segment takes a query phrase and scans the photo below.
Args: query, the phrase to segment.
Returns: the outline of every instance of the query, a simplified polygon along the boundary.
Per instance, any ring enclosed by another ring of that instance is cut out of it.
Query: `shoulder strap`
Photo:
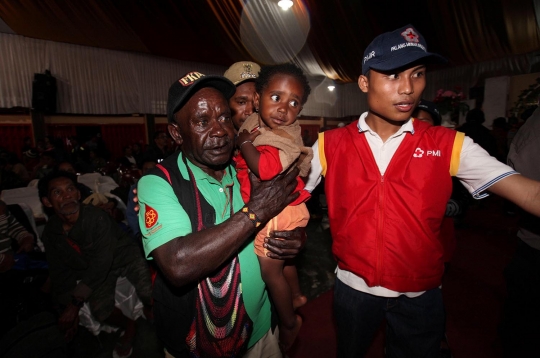
[[[180,287],[173,286],[159,271],[154,284],[153,295],[155,302],[154,307],[156,328],[168,351],[176,357],[187,357],[189,350],[185,341],[189,331],[192,320],[195,315],[195,306],[197,290],[197,282]],[[183,178],[178,165],[179,153],[174,153],[145,175],[156,175],[169,183],[183,208],[189,216],[193,232],[196,232],[198,223],[197,210],[193,204],[195,200],[195,193],[190,181]],[[214,225],[215,211],[199,192],[204,224],[210,227]]]
[[[189,216],[193,232],[196,232],[199,225],[198,221],[197,208],[192,204],[195,203],[197,193],[195,193],[190,181],[183,178],[178,165],[180,152],[170,156],[150,171],[147,175],[155,175],[162,178],[170,184],[179,202]],[[201,204],[203,221],[204,226],[207,228],[214,226],[215,218],[215,211],[211,205],[207,202],[199,191],[199,195]]]

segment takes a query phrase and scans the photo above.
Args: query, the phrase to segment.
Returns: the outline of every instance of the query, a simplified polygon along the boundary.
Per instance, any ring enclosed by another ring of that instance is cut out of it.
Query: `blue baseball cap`
[[[446,63],[447,61],[444,57],[427,51],[427,44],[423,36],[410,24],[399,29],[379,35],[370,43],[364,52],[364,56],[362,64],[362,74],[365,75],[371,68],[380,71],[391,71],[405,66],[421,59],[425,59],[426,63]]]
[[[417,110],[422,110],[427,112],[431,115],[435,126],[437,126],[441,125],[442,119],[439,111],[435,103],[422,99],[421,100],[417,106]]]

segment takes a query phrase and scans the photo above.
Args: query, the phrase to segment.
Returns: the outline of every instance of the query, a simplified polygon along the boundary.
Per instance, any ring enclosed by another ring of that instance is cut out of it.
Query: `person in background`
[[[538,351],[538,339],[540,335],[540,330],[538,324],[540,320],[540,308],[538,304],[540,300],[540,218],[527,212],[519,210],[520,217],[517,234],[518,240],[517,247],[513,257],[504,272],[507,288],[507,297],[504,304],[500,330],[502,338],[505,357],[523,357],[536,355]],[[540,180],[540,167],[537,162],[540,151],[540,110],[536,109],[520,128],[517,132],[510,146],[508,157],[508,164],[521,174],[536,180]]]
[[[167,147],[168,140],[168,136],[165,132],[161,131],[156,131],[153,137],[153,141],[150,145],[145,152],[143,156],[143,161],[153,161],[159,163],[166,159],[170,154]]]
[[[435,126],[440,126],[442,122],[442,119],[439,111],[435,103],[422,99],[421,99],[412,115],[412,117],[420,120]]]
[[[497,159],[504,163],[507,161],[508,147],[508,130],[509,128],[505,117],[499,117],[494,119],[492,126],[492,130],[491,132],[494,138],[495,138],[495,142],[497,146],[497,153],[498,151]]]
[[[104,168],[107,164],[106,160],[100,156],[97,150],[93,149],[89,149],[88,152],[90,163],[92,167],[93,171],[98,171]]]
[[[31,252],[34,248],[34,236],[27,231],[9,212],[6,203],[0,200],[0,274],[7,271],[15,264],[14,257],[14,253],[11,247],[17,247],[17,253],[24,252]]]
[[[124,146],[123,150],[124,154],[123,156],[119,158],[118,162],[123,166],[126,168],[137,168],[137,163],[136,159],[133,155],[132,146],[128,145]]]
[[[33,142],[31,137],[24,137],[23,140],[23,145],[21,149],[21,153],[23,153],[34,148],[33,146]]]
[[[2,337],[20,321],[26,313],[35,307],[29,307],[22,303],[37,303],[32,299],[38,296],[36,292],[27,292],[29,285],[24,285],[24,281],[29,277],[34,278],[23,266],[23,262],[27,262],[28,258],[27,254],[34,251],[35,243],[34,236],[24,228],[14,215],[10,213],[6,204],[0,200],[0,337]],[[33,293],[33,297],[27,297],[29,293]]]
[[[40,159],[37,165],[34,167],[31,175],[32,179],[40,179],[42,178],[51,172],[56,164],[56,159],[54,155],[54,151],[45,151],[40,154]]]
[[[56,170],[60,171],[64,171],[70,173],[74,175],[78,175],[72,163],[68,161],[64,161],[59,163],[56,169]],[[81,201],[83,201],[93,193],[92,189],[85,185],[85,184],[77,182],[76,185],[81,195]]]
[[[255,110],[254,104],[255,86],[255,81],[258,77],[261,67],[256,63],[249,61],[241,61],[233,64],[225,71],[224,76],[232,82],[236,87],[236,92],[229,100],[229,105],[232,115],[232,121],[235,129],[237,132],[244,122]]]
[[[39,160],[37,152],[35,149],[30,149],[24,152],[23,151],[22,162],[30,174],[32,172],[34,167],[38,164]]]
[[[260,180],[269,180],[295,166],[300,169],[300,176],[307,176],[313,154],[311,149],[303,145],[300,126],[297,118],[311,91],[308,81],[301,69],[294,65],[288,64],[262,67],[256,82],[256,91],[254,101],[257,114],[250,115],[240,128],[236,141],[238,151],[233,159],[236,163],[237,174],[244,202],[249,202],[251,190],[249,172],[254,173]],[[285,262],[266,257],[266,252],[263,246],[265,237],[273,230],[289,230],[307,226],[309,215],[305,202],[311,196],[303,188],[305,182],[298,176],[295,192],[300,193],[299,197],[275,217],[270,220],[267,225],[260,230],[255,239],[255,249],[261,268],[262,277],[267,286],[278,313],[280,322],[280,346],[284,353],[291,347],[300,329],[302,322],[301,317],[295,314],[295,309],[306,303],[307,299],[300,291],[296,268],[292,262]]]
[[[31,179],[28,171],[24,164],[19,160],[16,154],[11,152],[5,151],[0,151],[0,157],[6,160],[6,164],[4,169],[12,172],[16,174],[22,181],[25,185],[29,183]]]
[[[498,150],[496,141],[490,130],[483,125],[485,121],[485,113],[479,108],[475,108],[468,111],[466,115],[465,123],[456,129],[457,130],[464,133],[485,150],[493,157],[498,157]]]
[[[151,282],[149,270],[137,246],[129,236],[119,228],[115,221],[102,209],[87,205],[80,205],[80,194],[76,186],[76,177],[69,172],[54,171],[39,181],[38,190],[43,205],[53,209],[55,213],[47,223],[42,236],[49,266],[53,297],[60,306],[59,326],[65,333],[66,339],[70,340],[77,330],[79,313],[81,307],[88,302],[92,314],[96,320],[121,328],[124,332],[114,350],[117,357],[127,357],[131,354],[136,332],[135,322],[123,314],[115,305],[115,291],[117,280],[121,276],[127,278],[135,288],[138,296],[144,305],[144,313],[147,318],[152,318],[151,304]]]
[[[136,142],[132,144],[132,154],[135,159],[137,164],[137,168],[141,168],[143,163],[142,162],[143,158],[143,154],[141,146],[141,144],[137,142]]]

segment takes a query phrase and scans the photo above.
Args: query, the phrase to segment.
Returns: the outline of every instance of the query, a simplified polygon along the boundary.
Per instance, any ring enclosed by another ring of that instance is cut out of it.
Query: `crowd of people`
[[[305,204],[318,185],[324,185],[333,252],[337,265],[333,309],[337,332],[337,357],[364,357],[381,323],[386,320],[386,355],[400,357],[439,357],[446,322],[440,282],[452,251],[452,237],[444,237],[444,219],[463,213],[464,192],[477,199],[496,193],[532,215],[519,233],[523,244],[513,265],[534,258],[532,269],[538,269],[537,225],[540,214],[540,183],[534,170],[529,173],[530,158],[521,160],[527,139],[520,131],[508,147],[481,125],[485,118],[480,108],[470,110],[465,124],[456,131],[443,127],[435,105],[421,99],[426,85],[426,67],[446,59],[428,51],[424,37],[411,25],[377,36],[366,49],[358,84],[370,108],[355,121],[321,133],[311,148],[305,146],[297,118],[311,90],[303,70],[292,64],[263,66],[247,61],[235,63],[222,76],[208,75],[192,70],[170,85],[167,104],[168,132],[178,150],[167,151],[167,133],[157,131],[144,156],[137,147],[127,146],[118,162],[123,167],[139,168],[145,175],[126,189],[128,226],[122,228],[114,214],[114,204],[90,191],[82,204],[83,191],[73,174],[82,168],[80,152],[95,153],[83,164],[95,170],[106,165],[101,159],[97,137],[86,148],[72,141],[73,150],[59,159],[53,148],[40,153],[28,179],[38,179],[39,198],[53,212],[43,233],[52,293],[56,303],[59,325],[69,341],[77,329],[79,309],[86,303],[97,320],[125,330],[113,353],[121,358],[131,355],[135,323],[116,309],[113,296],[117,277],[125,276],[135,287],[147,318],[153,320],[167,357],[280,357],[288,351],[302,326],[302,319],[294,311],[307,301],[299,289],[294,260],[306,243],[305,227],[310,216]],[[2,272],[8,272],[12,251],[32,251],[27,231],[10,223],[7,234],[14,246],[0,252]],[[515,316],[528,314],[522,297],[531,291],[515,290],[506,308],[513,318],[505,321],[505,334],[516,327]],[[495,127],[507,133],[504,121],[497,119]],[[513,280],[525,273],[514,267]],[[517,339],[507,339],[509,353]],[[514,168],[505,164],[508,150]],[[24,153],[35,151],[25,142]],[[534,286],[536,281],[528,281],[521,286]],[[71,159],[72,167],[59,165]],[[530,179],[513,170],[529,174]]]

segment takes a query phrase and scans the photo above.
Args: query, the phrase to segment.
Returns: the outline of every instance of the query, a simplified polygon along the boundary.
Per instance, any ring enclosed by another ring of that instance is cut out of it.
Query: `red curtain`
[[[304,142],[304,145],[308,146],[312,146],[317,139],[320,128],[320,126],[318,125],[309,125],[301,124],[301,128],[302,138]]]
[[[168,134],[168,123],[156,123],[155,126],[155,131],[162,131]],[[151,138],[150,139],[151,141]]]
[[[117,159],[123,155],[123,147],[135,143],[145,143],[145,129],[144,124],[112,124],[110,125],[102,125],[101,130],[102,138],[107,148],[111,154],[111,159]]]
[[[15,153],[22,160],[22,156],[21,149],[23,145],[23,141],[25,137],[33,138],[32,129],[30,124],[0,124],[0,147],[6,149],[11,152]]]
[[[72,149],[69,145],[69,140],[68,142],[69,137],[76,136],[76,125],[65,125],[47,124],[46,126],[47,134],[55,139],[61,138],[62,142],[64,151],[69,151]]]

